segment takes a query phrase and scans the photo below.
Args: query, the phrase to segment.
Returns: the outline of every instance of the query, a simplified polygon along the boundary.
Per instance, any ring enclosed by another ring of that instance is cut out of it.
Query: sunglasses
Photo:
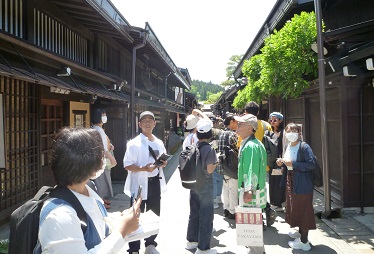
[[[277,119],[269,119],[269,122],[277,122],[279,120]]]

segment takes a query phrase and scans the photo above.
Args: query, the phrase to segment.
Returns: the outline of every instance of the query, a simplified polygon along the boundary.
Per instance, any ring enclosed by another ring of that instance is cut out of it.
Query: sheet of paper
[[[124,240],[127,242],[135,241],[143,239],[148,237],[152,235],[158,234],[159,230],[159,224],[160,218],[155,213],[150,210],[144,213],[141,213],[139,220],[139,228],[135,231],[125,237]],[[120,212],[118,212],[110,214],[110,216],[104,218],[108,226],[112,233],[116,228],[116,219],[118,219],[118,216],[122,216]]]

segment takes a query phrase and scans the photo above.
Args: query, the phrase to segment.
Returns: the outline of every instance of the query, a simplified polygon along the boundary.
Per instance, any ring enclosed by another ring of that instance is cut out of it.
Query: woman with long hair
[[[285,185],[281,183],[282,177],[282,173],[281,175],[282,169],[276,163],[276,161],[273,161],[269,173],[269,193],[271,208],[277,211],[283,211],[285,204],[285,198],[286,200],[285,191]],[[271,112],[269,121],[271,125],[274,134],[277,138],[277,144],[278,154],[277,158],[281,158],[283,154],[283,138],[284,134],[283,115],[279,112]]]

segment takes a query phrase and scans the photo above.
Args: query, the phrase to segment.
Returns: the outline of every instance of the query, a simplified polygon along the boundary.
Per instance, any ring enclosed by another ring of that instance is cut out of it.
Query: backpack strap
[[[229,146],[231,149],[230,141],[229,143],[230,133],[229,131],[225,131],[224,133],[225,137],[225,142],[224,146]]]
[[[298,160],[299,158],[301,162],[304,162],[305,161],[304,154],[304,150],[305,142],[301,142],[298,152],[299,157]]]
[[[155,160],[156,161],[157,161],[157,157],[154,151],[151,146],[148,145],[148,149],[152,156]]]
[[[78,218],[82,221],[81,226],[83,233],[85,233],[87,226],[87,215],[82,205],[75,195],[66,187],[56,187],[56,188],[52,190],[49,196],[55,198],[61,199],[67,202],[71,205],[72,208],[76,211]]]

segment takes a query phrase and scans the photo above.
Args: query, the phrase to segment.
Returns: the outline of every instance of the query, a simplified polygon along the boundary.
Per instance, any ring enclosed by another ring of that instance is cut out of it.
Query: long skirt
[[[287,175],[286,198],[286,222],[292,227],[299,227],[299,229],[306,230],[316,229],[316,225],[313,206],[313,193],[303,194],[295,194],[293,191],[293,177],[294,171],[288,171]]]
[[[108,199],[112,198],[113,197],[113,193],[111,177],[111,170],[105,169],[103,173],[97,178],[93,180],[92,180],[94,184],[94,188],[93,188],[101,198]],[[89,183],[88,185],[92,188],[92,187]]]

